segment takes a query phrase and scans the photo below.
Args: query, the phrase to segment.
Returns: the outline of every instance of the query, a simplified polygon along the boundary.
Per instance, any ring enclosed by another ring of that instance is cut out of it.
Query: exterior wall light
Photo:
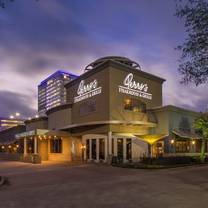
[[[173,144],[174,144],[175,140],[174,142],[174,139],[171,139],[170,143]]]
[[[11,146],[11,145],[9,145],[8,147],[10,150]]]
[[[193,139],[192,144],[193,145],[195,145],[195,141]]]
[[[81,149],[85,150],[83,149],[86,149],[86,147],[87,146],[83,145],[82,144]]]

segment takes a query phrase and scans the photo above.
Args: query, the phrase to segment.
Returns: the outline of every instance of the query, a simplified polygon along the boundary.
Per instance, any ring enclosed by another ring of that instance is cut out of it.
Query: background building
[[[13,127],[20,125],[24,125],[24,120],[15,118],[13,119],[4,117],[0,117],[0,131]]]
[[[64,87],[65,84],[70,81],[76,78],[77,78],[77,76],[70,73],[69,73],[62,71],[59,70],[41,82],[39,86],[38,87],[38,114],[40,115],[44,115],[46,111],[52,108],[60,105],[66,103],[66,91]]]

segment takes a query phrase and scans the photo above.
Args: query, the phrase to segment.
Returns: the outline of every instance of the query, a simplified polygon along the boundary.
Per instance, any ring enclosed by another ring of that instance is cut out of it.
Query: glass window
[[[114,139],[112,138],[111,142],[112,140],[112,155],[114,155]]]
[[[126,139],[126,158],[127,160],[131,160],[132,158],[132,140],[130,139]]]
[[[117,141],[117,154],[118,158],[123,160],[123,139],[122,138],[118,138]]]
[[[136,112],[146,113],[146,104],[141,101],[137,99],[127,98],[129,99],[125,99],[124,102],[124,109],[127,110],[131,111]]]
[[[105,158],[105,143],[104,139],[99,139],[99,159],[104,160]]]
[[[90,148],[89,145],[90,147],[89,142],[90,142],[88,138],[86,141],[86,158],[89,159],[90,153]]]
[[[175,149],[177,153],[184,153],[189,152],[189,150],[190,146],[188,141],[176,141],[175,145]]]
[[[62,139],[53,139],[51,140],[50,141],[51,153],[62,153]]]
[[[95,160],[96,160],[96,139],[93,139],[91,140],[92,144],[91,142],[92,148],[92,159]]]

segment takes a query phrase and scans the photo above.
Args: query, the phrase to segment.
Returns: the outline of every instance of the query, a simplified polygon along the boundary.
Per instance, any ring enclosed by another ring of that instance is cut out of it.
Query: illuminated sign
[[[98,83],[96,79],[95,80],[85,85],[85,81],[83,79],[80,83],[78,88],[77,93],[78,96],[74,97],[74,103],[76,103],[86,99],[92,97],[101,93],[102,91],[102,87],[98,87]]]
[[[137,82],[132,79],[134,78],[132,73],[129,73],[125,78],[123,82],[123,86],[121,85],[119,85],[119,92],[122,93],[131,95],[144,98],[151,100],[152,98],[152,94],[148,93],[148,85],[146,84]]]

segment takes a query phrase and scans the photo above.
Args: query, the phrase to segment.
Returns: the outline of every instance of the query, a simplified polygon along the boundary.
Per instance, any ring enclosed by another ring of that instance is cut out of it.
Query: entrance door
[[[132,142],[131,138],[127,139],[126,140],[126,158],[127,160],[131,160],[132,158]]]
[[[100,160],[104,160],[105,158],[105,143],[104,139],[99,139],[99,158]]]
[[[92,139],[92,159],[95,160],[96,160],[96,139]]]
[[[123,160],[123,139],[122,138],[118,138],[117,141],[117,155],[119,160]]]
[[[90,142],[88,138],[86,141],[86,159],[90,159]]]

